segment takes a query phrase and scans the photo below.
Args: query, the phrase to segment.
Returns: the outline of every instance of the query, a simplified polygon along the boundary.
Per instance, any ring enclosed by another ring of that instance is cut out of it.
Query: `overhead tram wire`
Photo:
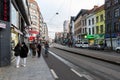
[[[60,9],[62,9],[63,4],[64,6],[65,0],[62,2],[64,3],[61,3],[60,7],[58,9],[55,14],[51,17],[48,23],[48,25],[51,21],[52,23],[52,20],[56,17],[54,16],[59,15],[60,11]]]

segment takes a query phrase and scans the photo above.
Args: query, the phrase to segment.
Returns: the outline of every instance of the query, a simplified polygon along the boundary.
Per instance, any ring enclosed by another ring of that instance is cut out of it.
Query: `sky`
[[[91,9],[95,6],[93,5],[97,5],[99,6],[103,4],[104,4],[104,0],[36,0],[40,8],[40,13],[41,11],[42,15],[45,23],[46,21],[48,29],[48,34],[50,38],[54,39],[55,35],[55,32],[63,32],[63,22],[66,20],[70,20],[70,16],[76,16],[79,12],[81,9]],[[56,14],[57,13],[59,14]]]

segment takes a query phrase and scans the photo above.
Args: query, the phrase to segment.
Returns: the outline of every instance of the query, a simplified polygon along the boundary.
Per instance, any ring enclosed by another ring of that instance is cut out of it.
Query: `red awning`
[[[29,33],[34,34],[39,34],[39,32],[37,31],[30,30]]]

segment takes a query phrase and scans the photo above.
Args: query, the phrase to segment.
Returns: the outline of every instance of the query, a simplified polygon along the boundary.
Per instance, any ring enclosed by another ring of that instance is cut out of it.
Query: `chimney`
[[[97,5],[94,5],[94,10],[95,10],[99,7]]]

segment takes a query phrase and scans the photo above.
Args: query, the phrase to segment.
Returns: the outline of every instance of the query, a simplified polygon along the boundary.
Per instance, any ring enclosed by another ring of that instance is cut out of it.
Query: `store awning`
[[[95,38],[94,35],[87,35],[87,37],[85,38],[90,39],[94,39]]]
[[[39,34],[39,32],[37,31],[30,30],[29,33],[32,34]]]

